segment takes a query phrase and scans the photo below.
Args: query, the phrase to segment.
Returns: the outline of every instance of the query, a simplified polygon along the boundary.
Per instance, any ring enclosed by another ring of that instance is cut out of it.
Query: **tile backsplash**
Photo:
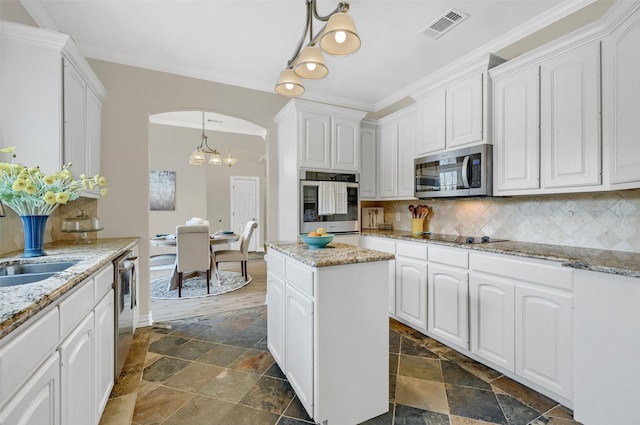
[[[411,217],[408,205],[426,204],[433,207],[434,215],[424,229],[436,233],[477,236],[484,235],[518,241],[636,252],[640,252],[640,189],[619,191],[529,196],[501,198],[395,201],[376,202],[372,201],[362,201],[362,207],[381,206],[385,208],[385,223],[391,223],[396,230],[411,230]],[[396,221],[396,212],[401,220]]]
[[[97,214],[97,200],[89,198],[78,198],[78,199],[61,206],[56,209],[50,216],[47,222],[45,233],[45,243],[57,240],[76,240],[76,234],[60,232],[65,218],[74,217],[78,216],[81,210],[85,211],[88,216],[95,217]],[[22,223],[18,215],[12,210],[5,206],[6,217],[0,217],[0,254],[4,254],[10,252],[24,249],[24,240]],[[93,232],[88,234],[89,238],[95,239],[97,233]]]

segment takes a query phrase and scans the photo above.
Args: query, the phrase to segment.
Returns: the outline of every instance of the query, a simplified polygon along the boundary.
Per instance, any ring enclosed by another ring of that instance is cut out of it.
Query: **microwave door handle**
[[[468,154],[466,157],[465,155],[462,165],[462,176],[463,184],[465,189],[469,189],[470,188],[468,175],[469,177],[469,163],[470,157]]]

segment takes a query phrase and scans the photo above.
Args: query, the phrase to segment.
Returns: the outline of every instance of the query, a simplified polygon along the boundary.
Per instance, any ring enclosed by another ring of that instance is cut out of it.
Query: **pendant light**
[[[275,89],[276,93],[287,96],[299,96],[305,92],[300,78],[311,79],[325,78],[329,71],[324,61],[322,51],[334,55],[344,55],[352,53],[359,49],[361,43],[352,18],[348,14],[349,6],[348,2],[340,2],[336,9],[326,16],[319,15],[317,11],[316,0],[305,0],[307,9],[305,29],[293,56],[288,62],[287,67],[281,72]],[[313,36],[313,18],[328,23],[317,34]],[[307,46],[303,49],[303,45],[308,35],[309,39]]]
[[[202,134],[200,143],[191,154],[189,160],[189,165],[201,165],[206,162],[211,165],[220,165],[224,163],[230,167],[236,163],[237,163],[237,158],[232,158],[230,148],[228,148],[228,156],[223,160],[217,150],[213,149],[208,146],[208,139],[205,133],[205,113],[203,110],[202,115]],[[210,155],[207,161],[206,155]]]

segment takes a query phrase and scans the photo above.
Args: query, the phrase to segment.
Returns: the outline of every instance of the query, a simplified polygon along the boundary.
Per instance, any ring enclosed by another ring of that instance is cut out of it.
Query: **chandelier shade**
[[[341,12],[331,16],[328,22],[320,40],[320,46],[326,52],[332,55],[345,55],[353,53],[360,48],[361,42],[356,30],[353,20],[347,13]]]
[[[302,78],[311,79],[318,79],[323,78],[327,75],[329,71],[324,62],[322,52],[318,46],[307,46],[300,54],[298,59],[296,62],[294,69],[295,74]]]
[[[280,72],[280,77],[276,86],[276,93],[287,96],[298,96],[304,93],[304,88],[300,79],[295,73],[292,69],[286,69]]]
[[[326,77],[329,71],[324,61],[322,50],[332,55],[347,55],[360,49],[361,41],[357,33],[353,19],[348,15],[349,3],[345,2],[340,2],[334,11],[325,16],[319,15],[317,11],[317,0],[305,0],[307,10],[304,31],[295,51],[288,63],[286,68],[281,72],[275,88],[276,93],[287,96],[298,96],[303,94],[305,90],[300,78],[311,79],[318,79]],[[327,24],[314,35],[313,30],[313,22],[314,18]],[[307,36],[309,40],[307,45],[303,48]]]

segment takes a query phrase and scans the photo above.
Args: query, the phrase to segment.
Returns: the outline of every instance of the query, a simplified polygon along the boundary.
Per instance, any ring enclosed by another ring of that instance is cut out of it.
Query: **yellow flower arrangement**
[[[82,192],[100,187],[100,195],[104,196],[108,193],[106,178],[98,174],[89,178],[83,174],[76,180],[70,170],[71,164],[67,164],[59,171],[52,174],[43,174],[38,166],[27,167],[14,161],[16,157],[15,147],[0,148],[0,152],[8,154],[11,158],[11,162],[0,162],[0,200],[7,206],[12,209],[20,216],[33,215],[49,215],[61,204],[77,199]]]

